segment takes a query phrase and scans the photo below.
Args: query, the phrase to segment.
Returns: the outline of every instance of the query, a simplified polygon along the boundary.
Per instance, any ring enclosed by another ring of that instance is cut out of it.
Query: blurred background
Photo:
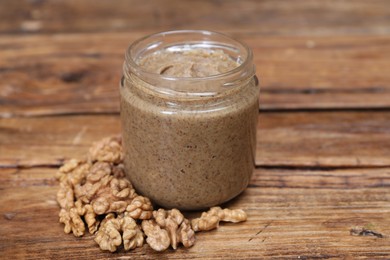
[[[224,32],[245,42],[254,50],[257,73],[261,80],[262,93],[260,106],[262,110],[297,109],[381,108],[390,106],[390,76],[388,62],[390,55],[390,1],[384,0],[301,0],[292,1],[284,0],[116,0],[111,1],[99,0],[1,0],[0,8],[0,117],[18,115],[37,115],[94,112],[119,112],[117,87],[125,50],[130,43],[141,36],[159,31],[179,29],[203,29]]]
[[[20,34],[25,33],[80,33],[103,32],[156,31],[178,29],[197,29],[201,28],[213,30],[236,32],[247,32],[268,35],[309,35],[380,34],[389,33],[389,3],[385,0],[295,0],[160,0],[114,0],[110,1],[100,0],[19,0],[7,1],[3,0],[1,4],[0,14],[1,20],[0,29],[2,33]]]

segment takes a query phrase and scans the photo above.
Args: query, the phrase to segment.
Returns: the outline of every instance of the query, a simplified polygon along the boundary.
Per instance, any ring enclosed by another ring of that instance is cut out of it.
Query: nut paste
[[[224,73],[237,67],[239,64],[222,51],[221,50],[213,51],[209,51],[202,49],[193,49],[195,50],[179,51],[160,51],[147,56],[138,61],[138,65],[150,72],[175,77],[205,77]]]
[[[256,138],[256,128],[258,113],[258,87],[255,82],[251,53],[249,49],[228,37],[215,33],[200,31],[169,32],[165,37],[157,35],[141,40],[130,46],[124,67],[124,78],[121,85],[121,113],[125,171],[137,191],[163,207],[186,209],[199,209],[218,205],[235,197],[245,189],[250,179],[254,166]],[[160,44],[166,40],[168,44]],[[216,40],[209,39],[216,36]]]

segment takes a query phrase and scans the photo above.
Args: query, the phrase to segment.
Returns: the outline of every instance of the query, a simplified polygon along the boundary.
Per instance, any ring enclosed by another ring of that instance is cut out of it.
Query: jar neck
[[[126,98],[131,96],[158,106],[171,107],[183,107],[195,109],[201,107],[216,107],[227,106],[230,104],[237,102],[243,98],[247,98],[244,96],[248,93],[252,93],[255,89],[254,95],[257,96],[258,90],[258,81],[256,75],[244,81],[236,82],[237,85],[233,88],[215,95],[201,96],[189,96],[163,93],[153,90],[151,85],[141,80],[135,75],[130,75],[130,78],[122,77],[121,84],[121,95]]]
[[[134,42],[127,51],[123,68],[123,74],[126,81],[132,86],[151,95],[155,95],[163,98],[172,99],[186,99],[191,100],[213,98],[232,94],[247,84],[254,77],[255,71],[252,54],[251,50],[245,45],[233,39],[222,34],[204,31],[174,31],[149,36]],[[231,57],[238,62],[238,66],[231,70],[220,74],[203,77],[172,77],[150,72],[138,65],[137,61],[142,57],[148,54],[162,50],[175,47],[175,50],[182,48],[193,49],[221,50],[227,53]]]

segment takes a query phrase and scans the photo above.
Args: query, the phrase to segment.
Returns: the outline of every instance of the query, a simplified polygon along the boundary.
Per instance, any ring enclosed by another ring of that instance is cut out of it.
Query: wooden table
[[[256,258],[390,258],[390,2],[386,0],[354,1],[321,0],[301,1],[184,1],[174,0],[152,1],[147,0],[123,1],[86,0],[30,1],[15,0],[0,2],[0,258],[59,259],[152,258],[229,258],[233,259]],[[118,86],[125,49],[135,39],[155,31],[196,28],[221,31],[246,42],[253,50],[262,88],[258,128],[257,167],[249,187],[242,195],[225,206],[245,209],[249,216],[247,222],[237,225],[227,224],[214,231],[198,234],[195,247],[155,253],[148,246],[129,252],[103,253],[89,236],[78,238],[63,233],[63,226],[58,221],[58,207],[55,200],[58,184],[54,177],[55,170],[65,159],[82,156],[93,141],[120,132],[118,97]],[[359,235],[350,231],[355,227],[368,229]]]

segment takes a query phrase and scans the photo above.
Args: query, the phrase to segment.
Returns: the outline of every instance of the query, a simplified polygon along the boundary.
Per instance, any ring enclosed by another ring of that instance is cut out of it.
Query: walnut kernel
[[[214,229],[218,227],[220,221],[231,222],[235,223],[239,222],[246,221],[247,217],[246,213],[240,209],[233,210],[227,209],[223,209],[219,207],[213,207],[207,212],[203,212],[200,218],[193,219],[191,222],[192,227],[194,231],[206,231]]]
[[[169,247],[170,243],[170,239],[167,231],[166,230],[161,228],[155,221],[156,220],[143,220],[142,223],[142,229],[147,237],[146,240],[150,247],[156,251],[163,251],[167,249]]]
[[[59,222],[65,224],[64,231],[65,233],[69,233],[71,232],[77,237],[84,235],[85,231],[85,226],[83,221],[78,213],[76,208],[74,207],[67,210],[65,209],[61,209],[59,215]]]
[[[140,219],[144,220],[145,219],[149,219],[152,217],[153,207],[149,198],[141,196],[136,196],[126,208],[126,212],[134,219]]]
[[[117,249],[117,247],[121,245],[123,240],[124,248],[126,250],[128,250],[143,246],[143,240],[144,242],[143,234],[134,219],[126,215],[122,214],[115,218],[114,214],[110,212],[102,222],[101,226],[96,235],[95,240],[99,245],[102,250],[107,250],[114,253]]]
[[[106,218],[102,221],[101,226],[96,234],[95,241],[100,247],[103,250],[107,250],[111,252],[115,252],[118,246],[120,246],[122,242],[122,239],[119,231],[120,229],[120,222],[119,220],[115,218],[114,214],[111,213],[106,216]]]
[[[136,194],[130,182],[125,177],[121,178],[116,178],[113,174],[119,171],[118,167],[105,162],[96,162],[91,168],[89,173],[86,178],[86,183],[75,185],[75,195],[79,198],[86,204],[92,205],[94,212],[99,215],[112,212],[121,213],[125,211],[127,206],[131,203]]]
[[[181,242],[185,247],[189,247],[193,245],[195,241],[195,236],[194,232],[191,227],[188,220],[184,218],[184,217],[180,211],[176,209],[168,210],[160,209],[156,211],[153,211],[153,215],[154,219],[150,222],[145,222],[145,225],[153,225],[157,224],[161,229],[166,231],[168,235],[168,241],[163,241],[152,238],[148,240],[149,236],[147,231],[144,230],[148,238],[147,239],[148,244],[152,247],[164,248],[167,243],[171,245],[173,249],[177,249],[177,245]],[[158,231],[161,233],[165,233],[166,232]],[[160,246],[156,245],[160,242]],[[157,227],[153,229],[158,230]],[[150,244],[150,242],[154,244]]]
[[[109,137],[102,140],[98,142],[93,144],[89,151],[89,160],[93,162],[97,161],[104,162],[108,162],[112,163],[117,164],[121,163],[123,160],[123,155],[121,141],[121,137],[119,136],[115,136],[113,137]]]

